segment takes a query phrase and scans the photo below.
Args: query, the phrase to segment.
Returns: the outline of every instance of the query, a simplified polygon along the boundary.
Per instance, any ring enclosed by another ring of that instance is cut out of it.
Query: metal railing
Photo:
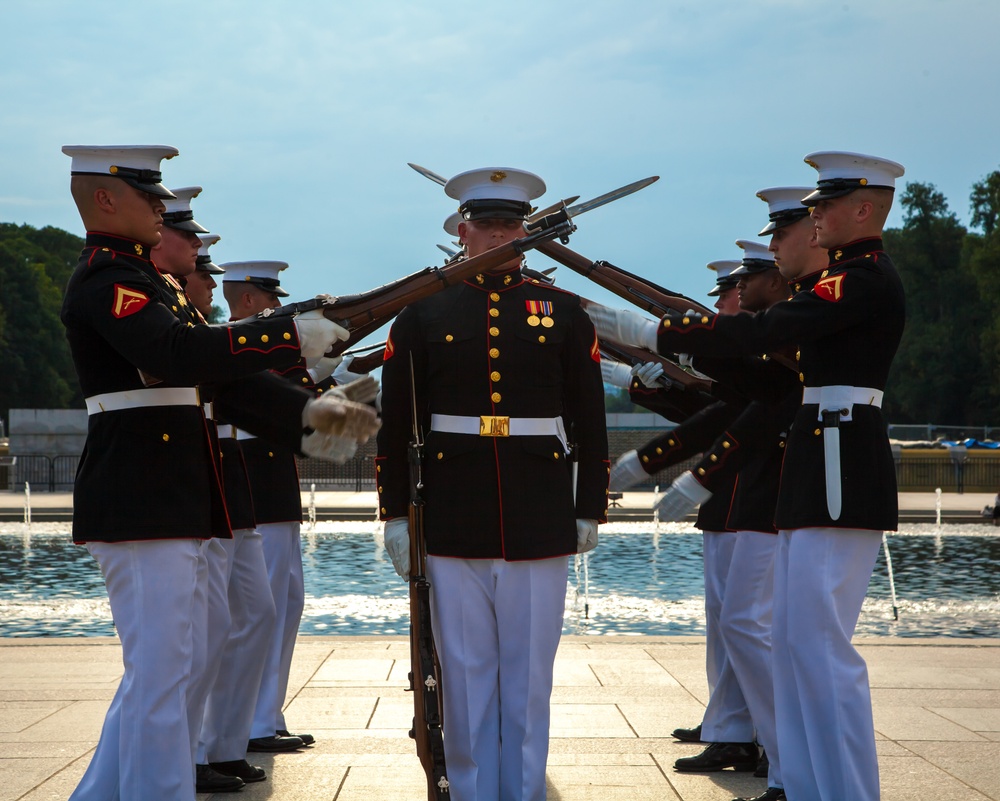
[[[887,426],[889,438],[904,441],[935,441],[940,439],[952,441],[959,441],[971,438],[982,441],[994,439],[1000,435],[1000,428],[989,426],[950,426],[930,424],[913,425],[909,424],[891,424]]]
[[[316,484],[318,488],[327,488],[358,492],[374,490],[376,485],[374,459],[371,455],[358,455],[342,465],[319,459],[295,457],[299,473],[300,488],[308,489],[311,484]]]
[[[34,491],[72,491],[80,456],[59,455],[54,457],[38,454],[16,455],[13,465],[0,469],[0,489],[23,491],[25,483],[29,483]]]

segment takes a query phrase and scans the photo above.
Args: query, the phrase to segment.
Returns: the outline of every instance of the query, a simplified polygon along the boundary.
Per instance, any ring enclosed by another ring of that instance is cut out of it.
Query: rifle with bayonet
[[[540,243],[536,249],[547,256],[642,309],[660,318],[670,310],[684,314],[690,311],[700,315],[715,315],[711,309],[688,297],[668,290],[651,281],[604,261],[592,261],[557,242]],[[792,359],[781,353],[769,353],[768,358],[798,373],[798,367]]]
[[[455,261],[440,267],[429,267],[390,283],[359,294],[339,296],[322,295],[312,299],[265,310],[247,320],[276,315],[289,315],[321,308],[326,317],[349,331],[350,335],[347,340],[335,343],[327,355],[337,355],[387,323],[406,306],[475,275],[496,268],[535,247],[541,242],[556,238],[567,240],[576,227],[563,210],[556,219],[550,220],[539,230],[473,257]]]
[[[429,801],[445,801],[450,798],[443,741],[443,707],[439,664],[433,640],[431,609],[429,597],[430,585],[426,577],[426,557],[424,537],[424,503],[421,494],[422,487],[423,435],[417,411],[416,385],[411,354],[410,361],[412,422],[413,438],[409,447],[410,504],[408,514],[410,541],[409,605],[410,615],[410,689],[414,694],[414,710],[413,727],[409,734],[415,741],[417,754],[427,778]]]

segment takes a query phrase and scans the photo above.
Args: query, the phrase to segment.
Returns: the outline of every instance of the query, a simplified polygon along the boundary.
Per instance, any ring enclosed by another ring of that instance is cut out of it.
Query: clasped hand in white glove
[[[302,436],[301,451],[308,456],[322,459],[341,464],[345,462],[355,454],[358,446],[357,440],[351,437],[346,437],[327,434],[318,431],[314,431]]]
[[[332,393],[326,393],[318,397],[309,400],[303,410],[302,417],[303,426],[323,433],[352,439],[358,444],[363,444],[380,429],[381,422],[372,408],[367,405],[337,397]]]
[[[410,567],[410,542],[408,517],[398,517],[384,522],[383,534],[384,546],[398,575],[405,580],[409,579]]]
[[[583,554],[596,548],[598,544],[598,524],[596,520],[588,519],[576,519],[577,535],[577,553]]]
[[[649,474],[644,470],[636,450],[633,449],[621,455],[611,469],[609,483],[609,491],[616,492],[622,492],[642,481],[649,478]]]
[[[340,398],[358,403],[368,404],[374,402],[381,389],[377,379],[369,375],[364,375],[344,384],[333,387],[328,393]]]
[[[322,356],[312,366],[308,367],[308,371],[313,382],[317,384],[330,377],[341,362],[344,357],[340,356],[334,356],[330,357]]]
[[[326,318],[321,308],[295,314],[294,321],[297,330],[301,355],[308,360],[318,359],[324,355],[336,341],[346,341],[350,335],[346,329]]]
[[[631,369],[631,375],[638,379],[642,384],[648,388],[656,388],[658,379],[665,373],[662,364],[655,362],[647,362],[647,363],[636,365]]]
[[[355,354],[346,354],[338,367],[333,373],[333,380],[339,385],[348,383],[356,379],[364,373],[351,372],[350,367],[355,359]]]
[[[632,375],[632,370],[628,365],[614,361],[601,358],[601,369],[603,381],[607,384],[623,389],[629,389]]]
[[[595,303],[588,303],[585,308],[595,327],[598,337],[622,344],[639,346],[657,353],[657,324],[634,312],[623,310],[617,310]]]
[[[669,521],[676,521],[681,520],[694,510],[696,506],[705,502],[712,497],[712,493],[699,483],[690,471],[685,471],[667,489],[662,497],[655,505],[660,520]]]

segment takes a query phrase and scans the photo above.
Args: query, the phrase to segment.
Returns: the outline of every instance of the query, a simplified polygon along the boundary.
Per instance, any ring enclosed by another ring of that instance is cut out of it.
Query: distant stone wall
[[[87,434],[88,418],[86,410],[44,409],[11,409],[9,413],[9,449],[11,455],[42,455],[50,457],[63,456],[78,456],[82,453]]]

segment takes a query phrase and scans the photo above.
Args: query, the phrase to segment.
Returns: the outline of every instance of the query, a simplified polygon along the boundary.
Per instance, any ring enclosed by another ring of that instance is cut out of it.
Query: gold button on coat
[[[500,354],[500,353],[499,349],[495,348],[491,348],[489,352],[490,357],[493,358],[498,358]]]
[[[493,371],[490,376],[492,382],[498,382],[501,378],[501,374],[497,371]]]
[[[490,299],[495,302],[500,300],[500,296],[498,293],[494,292],[490,294]]]
[[[497,403],[501,401],[502,397],[500,393],[496,392],[494,392],[491,396],[491,400],[495,403]]]
[[[493,336],[499,336],[500,333],[499,328],[495,327],[491,327],[489,330],[490,335]]]
[[[239,344],[246,344],[246,337],[242,336],[240,336],[237,340]]]
[[[446,342],[452,342],[454,338],[452,334],[447,334],[445,338]]]
[[[289,332],[285,332],[283,335],[283,339],[287,341],[291,339],[291,335]]]
[[[266,343],[270,340],[269,339],[268,335],[265,334],[261,336],[261,341],[262,343]]]
[[[495,308],[492,308],[488,310],[491,317],[498,317],[500,313],[499,309]]]
[[[168,442],[170,438],[169,434],[166,434],[166,433],[162,435],[162,439],[164,442]]]

